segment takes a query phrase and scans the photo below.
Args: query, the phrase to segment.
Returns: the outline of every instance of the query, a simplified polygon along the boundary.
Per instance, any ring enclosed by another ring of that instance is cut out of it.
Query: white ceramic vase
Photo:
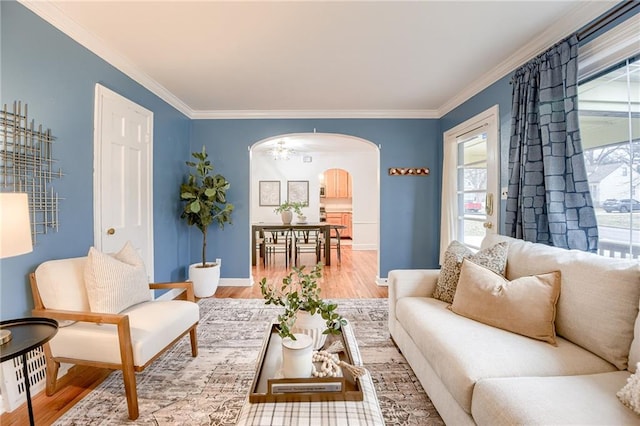
[[[207,263],[208,267],[202,268],[202,263],[201,262],[189,265],[189,279],[193,284],[195,297],[201,298],[213,296],[217,289],[220,277],[220,264],[216,263]]]
[[[296,320],[292,329],[292,333],[301,333],[309,336],[313,341],[313,349],[318,350],[324,346],[327,336],[328,335],[322,333],[327,329],[326,322],[319,313],[312,315],[305,311],[301,310],[297,312]]]
[[[287,225],[292,223],[291,222],[293,217],[293,213],[290,211],[285,211],[281,212],[281,217],[283,224]]]
[[[285,378],[307,378],[312,376],[312,367],[313,345],[312,339],[307,335],[294,333],[296,340],[287,337],[282,340],[282,372]]]

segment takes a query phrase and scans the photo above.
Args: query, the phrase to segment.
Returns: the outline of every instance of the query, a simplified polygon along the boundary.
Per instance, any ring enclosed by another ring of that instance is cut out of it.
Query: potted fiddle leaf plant
[[[186,182],[180,185],[180,198],[184,203],[181,218],[185,219],[190,227],[194,225],[202,232],[202,261],[189,266],[189,279],[193,282],[195,297],[208,297],[214,294],[218,286],[220,274],[220,264],[216,262],[206,262],[207,237],[209,226],[216,222],[222,229],[226,223],[232,224],[231,214],[234,209],[233,205],[227,202],[226,193],[230,186],[225,177],[219,174],[213,174],[213,166],[203,145],[202,151],[191,154],[198,161],[187,161],[186,163],[192,170],[188,177]]]
[[[317,282],[321,277],[322,264],[318,263],[309,273],[304,272],[304,267],[293,267],[291,272],[283,279],[281,285],[273,285],[267,283],[266,277],[261,280],[260,284],[262,293],[267,305],[271,304],[284,307],[284,312],[278,316],[278,333],[283,339],[287,337],[296,340],[295,333],[302,333],[312,337],[314,344],[314,349],[318,350],[324,345],[327,335],[341,333],[342,327],[348,323],[337,311],[337,304],[327,302],[320,297],[321,290]]]

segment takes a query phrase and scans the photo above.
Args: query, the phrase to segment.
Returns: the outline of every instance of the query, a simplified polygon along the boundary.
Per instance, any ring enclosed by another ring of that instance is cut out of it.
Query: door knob
[[[492,222],[484,222],[483,225],[484,228],[491,229],[493,225],[492,226]]]
[[[107,234],[109,235],[113,235],[115,234],[115,230],[114,228],[110,228],[107,230]]]

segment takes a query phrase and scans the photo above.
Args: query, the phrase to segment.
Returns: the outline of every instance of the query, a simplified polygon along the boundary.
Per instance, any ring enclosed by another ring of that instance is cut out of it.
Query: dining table
[[[252,266],[257,265],[257,256],[256,251],[257,235],[261,234],[264,229],[287,230],[301,230],[320,229],[323,231],[325,243],[324,252],[325,256],[325,265],[330,266],[331,264],[331,253],[330,234],[332,229],[336,231],[339,239],[339,230],[347,227],[343,225],[330,224],[326,222],[308,223],[289,223],[291,224],[275,223],[260,222],[252,224],[251,242],[252,252]]]

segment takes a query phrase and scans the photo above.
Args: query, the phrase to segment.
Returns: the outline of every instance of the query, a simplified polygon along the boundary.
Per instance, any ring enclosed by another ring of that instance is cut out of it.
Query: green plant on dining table
[[[308,204],[303,202],[290,202],[287,200],[274,209],[274,213],[281,213],[285,211],[293,211],[296,215],[301,216],[303,215],[302,208],[308,206]]]
[[[289,337],[293,340],[296,340],[292,330],[297,317],[298,311],[305,311],[312,315],[319,313],[326,322],[327,329],[322,333],[327,334],[339,334],[347,322],[337,311],[337,304],[324,301],[320,296],[321,289],[318,285],[317,280],[322,277],[322,264],[318,263],[309,273],[304,272],[304,267],[292,267],[293,271],[283,278],[281,286],[267,284],[266,276],[260,281],[261,291],[267,305],[271,304],[284,307],[284,312],[278,316],[278,332],[281,338]]]

